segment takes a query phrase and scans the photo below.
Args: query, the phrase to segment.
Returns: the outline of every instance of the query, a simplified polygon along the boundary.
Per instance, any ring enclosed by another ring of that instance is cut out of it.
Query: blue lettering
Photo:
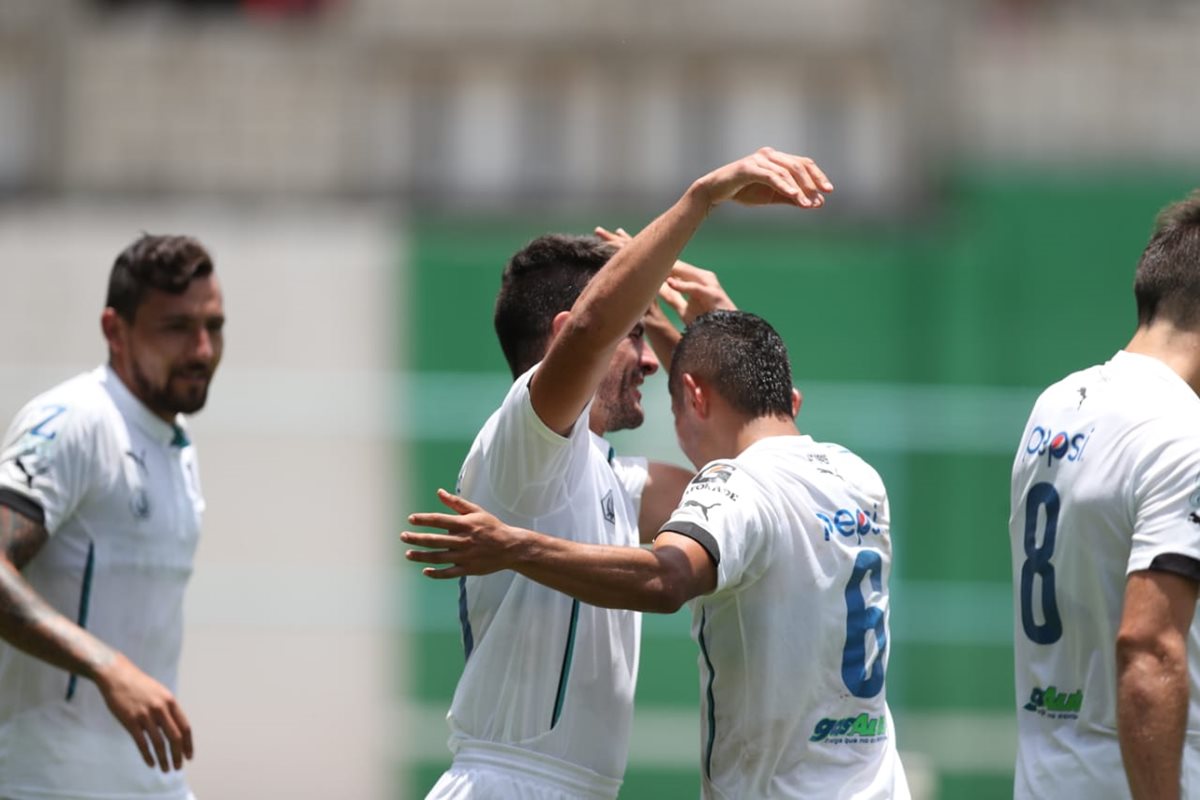
[[[829,541],[834,528],[833,521],[831,517],[824,512],[817,512],[816,515],[821,522],[824,530],[824,540]]]

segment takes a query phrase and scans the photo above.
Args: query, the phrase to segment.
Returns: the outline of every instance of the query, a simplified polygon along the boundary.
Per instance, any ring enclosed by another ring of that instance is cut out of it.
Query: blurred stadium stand
[[[25,298],[0,316],[5,340],[22,344],[0,356],[0,418],[47,379],[100,357],[93,316],[111,257],[141,229],[189,231],[214,244],[232,312],[227,364],[197,425],[211,510],[194,586],[183,679],[199,741],[192,777],[200,798],[418,797],[447,762],[442,718],[461,661],[452,593],[402,564],[394,536],[406,511],[428,506],[434,486],[449,484],[472,435],[507,384],[488,324],[498,269],[511,251],[547,228],[586,230],[597,222],[634,228],[700,173],[763,143],[814,155],[839,187],[821,218],[726,212],[687,255],[718,270],[738,302],[776,322],[793,349],[810,431],[863,451],[891,485],[897,558],[890,682],[900,742],[929,799],[1010,797],[1013,742],[1006,482],[1015,436],[1036,388],[1119,347],[1132,320],[1129,277],[1155,210],[1195,184],[1200,105],[1191,101],[1200,11],[1182,0],[1128,4],[1110,0],[750,0],[326,0],[0,0],[0,266],[5,296]],[[695,655],[681,616],[648,620],[634,753],[624,798],[695,796]],[[678,459],[660,385],[657,416],[621,447]],[[248,467],[276,476],[264,486],[246,478]]]

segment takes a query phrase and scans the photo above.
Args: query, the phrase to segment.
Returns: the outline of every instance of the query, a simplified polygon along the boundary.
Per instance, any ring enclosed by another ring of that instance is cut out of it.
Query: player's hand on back
[[[152,767],[158,766],[163,772],[182,768],[184,760],[193,758],[193,742],[190,724],[171,692],[163,685],[141,671],[124,656],[118,653],[110,663],[100,669],[95,680],[110,711],[133,738],[147,766]]]
[[[441,534],[405,531],[400,534],[405,543],[433,549],[406,551],[405,556],[410,561],[429,564],[450,564],[442,568],[425,567],[422,571],[428,577],[442,579],[471,575],[484,575],[513,567],[522,538],[520,530],[507,525],[480,507],[440,488],[437,494],[441,502],[456,513],[413,513],[408,518],[410,524],[441,529],[447,533]]]
[[[710,207],[729,200],[747,205],[787,204],[810,208],[820,208],[824,203],[824,195],[833,191],[833,185],[811,158],[784,153],[764,146],[754,153],[710,172],[693,183],[691,191],[700,192]]]

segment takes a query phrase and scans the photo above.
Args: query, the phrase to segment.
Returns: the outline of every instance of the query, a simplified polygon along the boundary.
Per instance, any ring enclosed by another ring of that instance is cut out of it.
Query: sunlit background
[[[1122,347],[1132,329],[1131,273],[1157,209],[1197,184],[1199,9],[1193,3],[1044,0],[266,0],[0,0],[0,415],[5,423],[34,392],[104,359],[98,319],[113,256],[142,231],[192,233],[213,249],[229,315],[226,359],[194,427],[209,508],[190,594],[180,697],[197,730],[190,780],[200,799],[420,798],[449,762],[444,716],[462,661],[455,586],[425,581],[402,557],[397,535],[407,511],[432,508],[434,487],[451,485],[468,444],[509,383],[489,318],[501,268],[511,252],[540,232],[643,225],[702,173],[765,144],[815,157],[838,187],[823,211],[719,209],[685,254],[718,274],[738,304],[773,321],[791,347],[806,433],[849,446],[877,466],[891,490],[895,555],[889,689],[899,744],[921,798],[1010,798],[1015,739],[1007,521],[1008,471],[1026,413],[1039,387]],[[646,619],[633,748],[622,798],[698,796],[699,683],[686,613]],[[654,379],[645,428],[615,437],[620,450],[684,462],[673,439],[661,376]]]

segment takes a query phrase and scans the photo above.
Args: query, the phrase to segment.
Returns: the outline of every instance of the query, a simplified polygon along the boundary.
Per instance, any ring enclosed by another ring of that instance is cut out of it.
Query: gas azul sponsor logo
[[[832,511],[819,511],[815,514],[821,522],[824,529],[824,541],[829,541],[835,532],[845,537],[857,536],[860,544],[864,536],[871,534],[879,535],[881,531],[878,521],[878,506],[876,505],[869,513],[865,510],[857,507],[850,509],[843,508]]]
[[[1038,425],[1033,428],[1025,445],[1026,456],[1047,457],[1047,464],[1051,465],[1057,460],[1065,459],[1070,462],[1081,460],[1094,429],[1090,429],[1085,433],[1074,433],[1067,431],[1055,431],[1051,428]]]
[[[1029,701],[1023,706],[1025,710],[1056,717],[1073,717],[1077,716],[1082,707],[1083,695],[1082,689],[1071,692],[1061,692],[1054,685],[1043,689],[1039,687],[1032,690]]]
[[[886,735],[886,716],[872,717],[864,712],[854,717],[836,718],[824,718],[817,723],[810,738],[812,742],[851,743],[873,740]]]

